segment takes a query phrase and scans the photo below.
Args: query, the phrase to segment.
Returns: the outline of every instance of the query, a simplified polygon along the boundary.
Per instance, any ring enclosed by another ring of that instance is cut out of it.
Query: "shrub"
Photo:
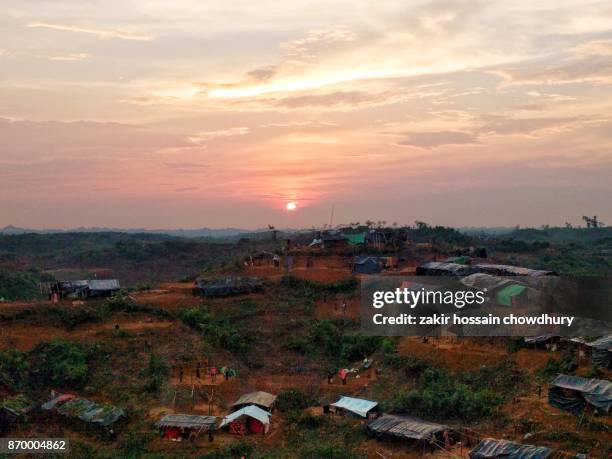
[[[383,338],[378,336],[367,336],[356,334],[352,335],[343,335],[341,343],[340,359],[345,362],[350,362],[362,359],[366,356],[370,355],[380,347],[383,341]]]
[[[339,348],[338,344],[342,336],[341,332],[333,322],[328,320],[323,320],[314,323],[310,331],[310,339],[313,344],[323,351],[323,353],[328,356],[335,356],[338,354]]]
[[[26,354],[14,349],[9,349],[3,352],[0,352],[0,385],[11,388],[17,388],[22,386],[26,380],[29,368]]]
[[[46,386],[67,387],[72,386],[76,387],[81,385],[85,382],[88,372],[88,367],[85,354],[80,346],[71,343],[61,339],[57,339],[47,343],[39,344],[31,353],[33,360],[31,364],[33,380],[40,386]]]
[[[564,356],[561,360],[557,360],[550,358],[546,362],[545,366],[538,371],[538,375],[543,378],[549,379],[555,376],[560,373],[570,373],[576,370],[577,366],[577,362],[573,357],[569,356]]]
[[[388,366],[396,370],[403,370],[408,375],[419,374],[426,369],[431,367],[428,362],[412,356],[403,356],[391,354],[386,356],[383,362],[385,366]]]
[[[23,299],[26,300],[37,298],[40,294],[39,287],[39,283],[42,279],[37,272],[32,270],[23,272],[8,269],[0,268],[0,297],[9,300]]]
[[[276,405],[280,411],[287,412],[294,410],[302,410],[315,404],[316,400],[311,396],[297,389],[289,389],[281,392],[276,399]]]
[[[56,307],[48,308],[45,313],[50,319],[58,321],[64,326],[70,329],[82,324],[103,321],[108,315],[108,309],[104,308],[96,308],[89,306],[82,306],[77,308],[63,307]]]
[[[474,420],[491,417],[495,408],[503,402],[503,397],[486,387],[475,385],[471,386],[437,369],[428,368],[423,371],[416,389],[409,391],[400,391],[388,404],[389,411],[398,413],[407,412],[428,418]]]
[[[523,338],[510,338],[507,342],[506,346],[509,353],[515,353],[519,351],[521,349],[527,347]]]
[[[158,392],[162,387],[169,374],[170,369],[167,363],[162,357],[152,353],[149,357],[149,362],[145,373],[148,379],[145,389],[150,392]]]

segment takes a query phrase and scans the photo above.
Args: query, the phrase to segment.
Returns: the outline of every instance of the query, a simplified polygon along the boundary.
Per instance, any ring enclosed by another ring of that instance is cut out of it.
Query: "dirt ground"
[[[172,412],[209,414],[208,394],[213,392],[212,415],[219,416],[226,414],[229,404],[246,392],[261,390],[276,394],[290,388],[317,393],[323,401],[331,402],[343,395],[367,398],[377,377],[373,370],[349,376],[344,386],[337,375],[330,385],[319,368],[303,366],[296,355],[263,355],[261,368],[251,369],[227,381],[219,374],[214,383],[204,368],[198,381],[192,368],[186,369],[182,383],[178,382],[177,365],[202,352],[199,348],[189,349],[188,338],[199,344],[198,333],[187,328],[177,320],[163,319],[140,313],[117,313],[109,316],[105,321],[78,326],[70,330],[56,326],[31,323],[26,320],[6,321],[0,329],[0,351],[12,348],[27,352],[40,343],[59,337],[81,342],[92,342],[125,333],[134,339],[155,340],[166,355],[173,356],[170,384],[172,389],[184,393],[195,390],[195,402],[191,405],[183,400],[176,406],[166,400],[147,407],[147,420],[152,424],[164,414]],[[398,353],[430,361],[456,372],[471,370],[478,366],[493,365],[511,359],[532,376],[551,359],[560,359],[562,353],[524,348],[511,354],[502,343],[491,340],[472,338],[431,338],[425,343],[418,337],[404,337],[399,340]],[[548,387],[542,387],[542,396],[538,396],[534,382],[522,395],[502,407],[501,411],[517,427],[526,420],[533,422],[543,431],[557,430],[568,432],[576,432],[576,417],[548,406],[546,395]],[[264,293],[217,299],[203,299],[192,294],[193,283],[160,283],[154,289],[131,293],[138,303],[164,309],[175,314],[182,309],[206,304],[214,308],[221,308],[246,298],[264,306],[268,299]],[[306,258],[296,258],[291,274],[301,278],[319,282],[334,282],[352,275],[345,258],[335,257],[312,257],[313,267],[306,267]],[[314,315],[316,319],[348,319],[358,322],[360,313],[360,299],[334,296],[316,301]],[[420,447],[365,439],[360,448],[373,458],[425,458],[448,457],[445,453],[424,454]],[[184,452],[186,456],[205,452],[242,439],[222,432],[210,444],[205,434],[194,444],[168,442],[161,439],[153,441],[153,450],[163,452]],[[283,444],[282,413],[274,413],[270,435],[249,437],[248,441],[274,446]],[[261,277],[273,282],[285,274],[285,269],[268,266],[247,267],[245,274]],[[0,311],[9,313],[52,306],[49,302],[0,303]],[[499,438],[506,436],[521,442],[523,433],[517,429],[510,432],[498,431],[492,426],[484,427],[482,433]],[[264,312],[259,318],[262,327],[272,329],[278,318],[273,314]],[[216,355],[216,365],[234,366],[229,355]],[[453,457],[467,457],[465,449],[456,444],[452,451]],[[579,434],[597,439],[598,432],[583,432]],[[342,311],[341,302],[347,303],[346,313]],[[537,434],[531,441],[537,443]],[[292,366],[287,368],[288,358]]]

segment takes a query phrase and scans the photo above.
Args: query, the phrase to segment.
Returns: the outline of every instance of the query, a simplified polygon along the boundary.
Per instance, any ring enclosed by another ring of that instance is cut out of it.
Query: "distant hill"
[[[143,228],[129,229],[98,227],[82,227],[64,230],[60,229],[34,229],[22,228],[11,225],[0,228],[0,234],[6,235],[33,234],[81,233],[96,233],[117,232],[131,234],[161,234],[189,238],[225,238],[250,233],[250,234],[268,231],[263,229],[252,230],[233,228],[211,229],[212,228],[189,229],[145,229]]]

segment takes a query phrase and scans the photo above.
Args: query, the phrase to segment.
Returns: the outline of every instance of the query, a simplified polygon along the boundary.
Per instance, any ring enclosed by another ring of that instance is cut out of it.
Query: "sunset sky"
[[[594,215],[612,225],[612,2],[587,0],[523,1],[322,1],[96,0],[87,2],[60,0],[3,0],[0,21],[0,224],[39,228],[89,226],[167,228],[224,227],[311,227],[327,223],[334,204],[336,224],[370,219],[410,224],[416,220],[455,226],[501,226],[579,223],[581,215]],[[285,210],[288,201],[297,202],[297,211]]]

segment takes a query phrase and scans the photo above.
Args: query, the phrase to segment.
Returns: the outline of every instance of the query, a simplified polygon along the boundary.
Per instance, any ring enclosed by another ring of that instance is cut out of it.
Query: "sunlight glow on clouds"
[[[61,227],[98,225],[160,227],[300,225],[307,227],[326,222],[332,202],[340,220],[426,221],[457,225],[532,225],[577,222],[582,214],[595,214],[611,222],[612,182],[612,8],[607,1],[590,0],[488,2],[460,1],[354,1],[226,2],[131,0],[82,3],[7,0],[0,30],[0,181],[0,224]],[[286,202],[299,202],[299,212],[284,212]],[[46,211],[62,201],[62,212]],[[156,212],[143,211],[154,201]]]

